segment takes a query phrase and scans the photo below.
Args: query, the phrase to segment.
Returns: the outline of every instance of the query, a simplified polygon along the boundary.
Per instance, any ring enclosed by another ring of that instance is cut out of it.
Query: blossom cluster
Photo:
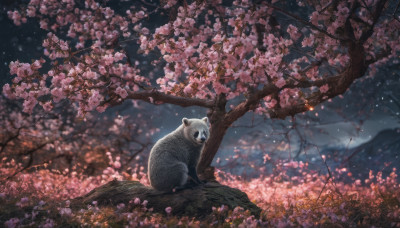
[[[64,99],[68,98],[74,103],[78,104],[80,117],[95,109],[102,112],[108,107],[108,102],[120,102],[128,96],[129,92],[138,91],[140,87],[148,84],[148,79],[139,75],[139,70],[136,66],[130,64],[124,52],[121,48],[114,49],[115,42],[120,36],[131,37],[130,26],[133,22],[137,24],[132,30],[141,33],[147,33],[146,29],[142,30],[139,21],[148,16],[142,11],[133,13],[128,9],[126,16],[118,15],[109,7],[104,7],[99,3],[93,0],[85,0],[85,8],[78,7],[74,0],[62,1],[40,1],[32,0],[27,5],[26,12],[14,11],[9,11],[9,17],[13,19],[17,26],[21,20],[25,22],[27,17],[36,17],[40,19],[40,24],[42,29],[51,31],[43,42],[44,54],[50,60],[51,68],[47,73],[38,70],[45,60],[36,60],[33,64],[14,62],[10,63],[10,73],[15,76],[12,85],[6,84],[3,88],[3,92],[10,98],[26,99],[24,112],[31,113],[36,104],[40,104],[45,110],[50,111],[54,105]],[[61,39],[56,35],[59,30],[66,27],[69,29],[65,39]],[[38,100],[47,100],[50,94],[52,99],[44,102],[38,102]],[[35,64],[35,68],[28,66]]]
[[[38,69],[41,67],[45,60],[36,61],[31,64],[15,61],[10,63],[10,73],[18,75],[13,79],[14,85],[7,84],[3,87],[3,91],[8,98],[22,98],[25,100],[24,105],[24,112],[31,113],[36,104],[40,104],[46,111],[50,111],[55,104],[66,98],[73,102],[79,104],[79,113],[81,117],[87,112],[96,109],[102,113],[108,105],[106,99],[120,101],[128,96],[128,92],[138,91],[140,84],[146,84],[148,80],[143,77],[138,75],[139,70],[126,63],[119,63],[127,56],[119,51],[114,53],[108,52],[104,53],[102,49],[96,49],[91,56],[87,55],[81,56],[75,58],[83,61],[76,64],[72,61],[67,61],[50,70],[45,74],[40,74]],[[68,44],[64,41],[60,40],[53,34],[49,34],[49,38],[42,44],[50,51],[44,50],[50,59],[54,59],[73,55],[68,48]],[[52,100],[39,103],[38,99],[43,100],[44,95],[52,95]],[[52,86],[48,88],[46,81],[50,81]],[[30,82],[34,78],[41,81],[38,82]],[[110,87],[105,87],[106,83],[112,83]]]
[[[245,0],[234,0],[229,6],[223,5],[222,1],[210,2],[189,1],[183,5],[174,0],[162,1],[161,5],[152,11],[145,4],[141,7],[131,7],[123,13],[95,0],[85,0],[83,5],[72,0],[62,1],[49,0],[43,1],[31,0],[23,9],[7,12],[17,26],[25,22],[29,16],[39,18],[42,29],[51,31],[43,43],[45,56],[49,58],[52,69],[46,73],[26,70],[27,65],[20,66],[24,78],[18,74],[12,85],[6,85],[2,90],[11,98],[23,98],[17,88],[24,83],[23,90],[36,93],[28,97],[25,111],[29,113],[37,103],[49,111],[55,103],[66,98],[78,105],[80,115],[93,110],[103,111],[112,103],[120,103],[136,92],[142,90],[154,90],[176,96],[213,99],[222,94],[228,99],[243,99],[263,87],[270,86],[274,92],[261,98],[255,111],[259,113],[265,113],[274,108],[285,108],[295,105],[307,105],[308,99],[318,96],[324,101],[329,97],[334,84],[327,84],[327,79],[336,74],[347,73],[351,58],[363,58],[373,74],[378,66],[397,56],[400,49],[398,34],[400,23],[396,18],[377,19],[372,11],[381,9],[379,0],[365,2],[361,0],[343,1],[334,4],[329,0],[306,3],[298,0],[298,6],[307,8],[308,18],[294,15],[290,10],[268,3],[255,3]],[[136,39],[140,46],[140,53],[160,52],[161,59],[153,59],[155,64],[164,63],[163,74],[154,79],[150,76],[140,75],[140,65],[133,62],[123,47],[125,43]],[[145,28],[143,22],[152,15],[161,15],[167,12],[171,14],[169,21],[157,24],[155,28]],[[278,20],[274,25],[277,11],[295,19],[288,24]],[[360,52],[366,55],[354,56],[351,44],[361,43]],[[68,31],[65,37],[59,38],[58,32],[64,29]],[[11,74],[15,74],[15,64],[10,64]],[[38,99],[47,99],[50,94],[52,99],[39,103]]]
[[[166,63],[164,69],[165,77],[157,79],[162,91],[174,94],[200,98],[212,98],[220,94],[225,94],[227,99],[233,99],[256,89],[263,85],[272,83],[280,90],[278,98],[267,98],[267,102],[261,104],[255,111],[262,113],[279,105],[283,108],[302,103],[307,103],[305,93],[326,94],[330,89],[327,83],[305,89],[295,86],[305,81],[315,82],[330,76],[323,72],[327,69],[332,69],[336,72],[341,72],[348,66],[350,58],[344,46],[340,45],[343,27],[350,17],[358,17],[350,14],[350,8],[360,3],[360,11],[357,15],[370,24],[372,16],[367,7],[375,7],[378,2],[372,2],[367,6],[356,1],[344,1],[337,4],[332,4],[327,0],[308,7],[316,9],[310,16],[310,22],[315,28],[306,27],[290,24],[286,28],[286,33],[277,34],[267,21],[275,15],[273,9],[267,5],[261,4],[255,6],[247,1],[233,1],[232,7],[217,8],[213,11],[204,3],[199,4],[194,2],[186,7],[179,7],[176,19],[156,29],[154,34],[142,35],[140,39],[142,49],[147,53],[157,47],[161,52]],[[399,20],[392,20],[384,25],[374,27],[374,35],[367,40],[364,47],[369,56],[383,49],[391,51],[385,61],[396,56],[399,50],[399,43],[390,37],[398,35]],[[353,30],[361,34],[366,34],[368,29],[352,18]],[[299,53],[298,48],[309,55],[309,57],[294,58],[294,50]],[[384,39],[376,45],[371,45],[377,34],[386,35]],[[309,67],[319,61],[324,61],[328,63],[322,72],[319,66]],[[356,39],[361,39],[361,35],[357,35]],[[267,31],[260,35],[260,30]],[[222,14],[225,21],[220,20]],[[389,24],[394,27],[388,29]]]

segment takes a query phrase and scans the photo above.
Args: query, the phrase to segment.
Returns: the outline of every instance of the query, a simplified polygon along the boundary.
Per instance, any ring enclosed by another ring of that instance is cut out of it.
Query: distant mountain
[[[347,150],[344,155],[344,159],[341,166],[349,168],[355,178],[363,180],[368,178],[370,169],[376,174],[379,170],[383,172],[383,176],[385,177],[391,173],[393,168],[397,168],[397,173],[400,178],[400,128],[395,129],[389,129],[381,131],[371,140],[354,148]]]

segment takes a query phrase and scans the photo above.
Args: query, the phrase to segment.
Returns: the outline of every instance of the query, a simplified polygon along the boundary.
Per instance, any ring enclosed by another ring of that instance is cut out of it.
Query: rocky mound
[[[138,198],[142,201],[148,200],[147,208],[153,208],[154,212],[165,213],[165,208],[172,207],[172,214],[178,216],[184,216],[195,217],[199,219],[205,218],[212,213],[212,207],[221,207],[221,205],[228,206],[231,210],[238,206],[242,207],[244,210],[248,210],[258,219],[261,209],[251,202],[245,193],[237,189],[222,185],[215,181],[209,182],[203,185],[177,191],[177,192],[166,193],[160,192],[150,187],[143,185],[136,181],[119,181],[115,180],[93,190],[84,196],[71,200],[71,207],[76,208],[83,208],[95,201],[100,206],[115,206],[121,203],[128,205],[131,200]]]

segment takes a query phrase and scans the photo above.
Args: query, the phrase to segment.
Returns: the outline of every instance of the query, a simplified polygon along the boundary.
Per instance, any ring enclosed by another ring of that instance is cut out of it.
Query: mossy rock
[[[172,214],[176,216],[184,216],[195,217],[202,220],[212,213],[212,207],[220,207],[221,205],[228,206],[231,210],[240,205],[244,210],[249,210],[251,214],[258,218],[262,210],[251,202],[245,193],[237,189],[226,186],[214,181],[192,188],[183,189],[176,192],[166,193],[161,192],[135,181],[119,181],[115,180],[93,190],[85,195],[71,200],[71,207],[76,208],[83,208],[97,200],[97,206],[115,206],[121,203],[128,205],[131,200],[138,198],[142,201],[148,200],[147,208],[152,208],[156,212],[165,214],[165,208],[172,207]]]

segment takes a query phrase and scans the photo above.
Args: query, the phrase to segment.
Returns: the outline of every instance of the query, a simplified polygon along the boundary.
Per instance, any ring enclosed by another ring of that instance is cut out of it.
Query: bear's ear
[[[183,117],[182,122],[184,125],[185,126],[189,126],[190,122],[189,124],[189,119],[185,118],[184,119]]]
[[[206,123],[208,123],[208,117],[204,117],[204,118],[201,119]]]

